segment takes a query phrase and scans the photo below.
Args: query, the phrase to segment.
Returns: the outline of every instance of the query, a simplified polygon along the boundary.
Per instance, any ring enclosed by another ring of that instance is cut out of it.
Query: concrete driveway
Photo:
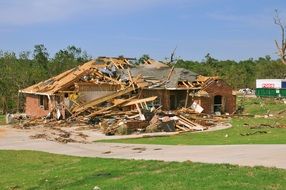
[[[223,163],[236,164],[246,166],[257,166],[274,167],[286,169],[286,145],[215,145],[181,146],[171,145],[143,145],[111,143],[88,143],[90,144],[74,143],[62,144],[41,139],[30,139],[31,132],[24,130],[5,128],[0,128],[0,149],[5,150],[31,150],[42,151],[52,153],[76,156],[91,157],[111,158],[132,159],[156,160],[171,161],[189,161],[207,163]]]

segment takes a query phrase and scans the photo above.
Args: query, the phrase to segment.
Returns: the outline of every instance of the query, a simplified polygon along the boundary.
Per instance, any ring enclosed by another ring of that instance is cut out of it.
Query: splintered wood
[[[172,81],[175,75],[178,75],[174,66],[172,68],[162,63],[152,60],[145,61],[145,65],[151,68],[163,68],[166,72],[162,79],[157,79],[153,77],[144,76],[131,72],[132,67],[128,59],[122,58],[99,57],[97,60],[93,60],[50,79],[27,88],[21,91],[22,93],[39,94],[48,96],[50,104],[50,113],[42,120],[32,120],[26,123],[22,126],[27,127],[40,124],[51,127],[54,126],[71,126],[71,123],[76,123],[77,125],[86,124],[97,127],[106,135],[123,134],[128,134],[135,131],[140,132],[169,131],[202,131],[208,128],[207,122],[210,123],[215,120],[206,121],[205,115],[195,113],[195,111],[188,108],[189,96],[186,96],[184,108],[173,113],[162,111],[159,106],[154,103],[158,98],[157,96],[146,97],[140,96],[144,89],[161,88],[165,86],[169,83],[176,84]],[[197,80],[193,81],[183,80],[178,80],[176,87],[185,89],[187,94],[195,92],[196,95],[207,96],[208,94],[203,91],[203,86],[218,78],[215,78],[199,76]],[[46,136],[41,134],[32,138],[46,138]],[[68,117],[54,117],[58,115]]]

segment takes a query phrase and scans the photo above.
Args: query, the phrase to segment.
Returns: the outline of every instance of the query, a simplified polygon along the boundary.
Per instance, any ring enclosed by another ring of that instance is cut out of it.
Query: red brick
[[[25,107],[25,111],[28,116],[35,117],[41,117],[46,116],[49,112],[49,110],[44,110],[44,108],[40,106],[39,101],[39,97],[38,95],[26,94],[26,100]]]

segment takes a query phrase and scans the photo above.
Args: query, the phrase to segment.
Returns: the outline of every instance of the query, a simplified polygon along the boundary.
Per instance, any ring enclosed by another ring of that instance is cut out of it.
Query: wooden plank
[[[177,116],[180,118],[178,119],[188,122],[190,122],[190,120],[181,115]]]
[[[189,85],[184,81],[182,81],[183,84],[188,88],[189,88]]]
[[[60,90],[62,90],[68,86],[73,84],[74,81],[78,79],[82,76],[86,74],[86,72],[88,72],[92,71],[92,66],[94,66],[95,62],[96,61],[92,60],[82,65],[69,70],[60,74],[49,79],[29,87],[22,90],[23,93],[37,93],[42,92],[51,95]]]
[[[154,101],[157,97],[158,96],[155,96],[151,97],[142,99],[134,100],[130,102],[129,102],[123,106],[128,106],[142,103],[147,102]]]
[[[98,98],[88,102],[82,105],[75,108],[73,112],[78,114],[88,109],[89,108],[93,107],[104,102],[120,96],[121,96],[130,92],[134,90],[133,89],[132,87],[128,87],[124,89],[117,92],[111,94],[104,97]]]
[[[183,125],[191,130],[192,130],[194,126],[190,125],[186,122],[183,120],[181,120],[177,121],[181,124],[183,124]]]
[[[140,120],[146,120],[145,116],[143,115],[140,108],[138,104],[135,104],[138,111],[139,112]]]
[[[182,130],[185,131],[190,131],[190,130],[185,128],[178,125],[174,126],[177,127],[177,128]]]
[[[110,81],[114,82],[114,83],[122,85],[122,83],[121,82],[117,80],[107,76],[102,73],[102,72],[97,69],[94,71],[94,75],[95,74],[99,76],[109,80]]]
[[[103,112],[107,111],[123,104],[135,98],[137,96],[133,96],[135,97],[132,97],[128,99],[124,99],[117,103],[112,106],[101,109],[88,115],[87,117],[93,117],[97,115],[102,115]]]
[[[181,115],[179,115],[179,119],[180,118],[188,122],[192,123],[192,121],[191,121],[185,117]]]
[[[187,123],[192,126],[198,126],[196,124],[185,118],[181,118],[181,116],[179,116],[180,120],[181,120]]]
[[[109,61],[118,69],[120,68],[118,67],[117,63],[114,62],[112,58],[109,58]]]
[[[186,93],[185,106],[183,107],[187,108],[188,104],[189,96],[189,88]]]
[[[204,127],[202,126],[198,126],[200,125],[196,126],[189,125],[189,123],[188,123],[183,120],[179,120],[179,123],[183,124],[183,125],[192,130],[198,130],[203,131],[204,129]]]
[[[188,81],[187,82],[190,87],[194,87],[192,83]]]
[[[72,73],[69,75],[74,74],[71,76],[67,76],[64,78],[60,80],[62,81],[56,81],[53,86],[49,89],[48,88],[49,93],[53,94],[58,91],[70,86],[74,84],[74,82],[80,78],[81,77],[90,73],[91,72],[90,68],[89,70],[87,70],[80,72],[80,71]]]
[[[134,82],[132,78],[132,76],[129,68],[128,67],[127,74],[128,72],[129,81],[130,81],[132,86],[135,92],[135,87]]]
[[[193,122],[186,118],[182,116],[179,116],[180,119],[179,122],[185,123],[184,126],[185,124],[188,125],[190,127],[194,128],[192,129],[196,129],[203,130],[204,128],[205,127],[201,125]]]
[[[174,69],[174,66],[173,66],[170,71],[167,78],[167,81],[171,79],[170,78]]]
[[[145,109],[148,109],[148,106],[146,102],[144,102]]]
[[[58,93],[77,93],[77,91],[58,91]]]

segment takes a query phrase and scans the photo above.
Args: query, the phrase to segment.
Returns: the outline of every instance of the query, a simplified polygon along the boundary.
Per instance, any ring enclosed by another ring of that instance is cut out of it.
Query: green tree
[[[51,61],[50,66],[50,70],[53,76],[54,75],[59,74],[59,73],[77,66],[91,59],[91,57],[87,55],[86,51],[82,51],[81,48],[78,48],[74,46],[69,46],[65,49],[59,50]]]
[[[49,60],[49,54],[47,50],[43,44],[39,44],[34,46],[33,56],[34,62],[39,68],[44,76],[44,77],[49,76],[50,76],[50,73],[48,68]]]
[[[144,64],[145,62],[146,61],[150,59],[150,56],[146,54],[144,54],[139,58],[138,63],[140,64]]]

